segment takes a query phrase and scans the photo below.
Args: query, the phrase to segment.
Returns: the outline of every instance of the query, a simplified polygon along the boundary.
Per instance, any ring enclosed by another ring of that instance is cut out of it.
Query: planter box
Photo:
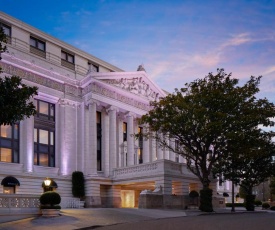
[[[60,215],[60,209],[41,209],[42,215],[44,217],[55,217]]]

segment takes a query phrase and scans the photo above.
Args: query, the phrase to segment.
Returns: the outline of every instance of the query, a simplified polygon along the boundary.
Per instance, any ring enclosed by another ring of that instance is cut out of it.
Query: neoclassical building
[[[154,140],[146,139],[136,139],[132,135],[141,132],[147,128],[139,125],[137,119],[150,110],[149,102],[165,96],[165,92],[152,81],[141,65],[137,71],[127,72],[51,36],[0,11],[0,24],[8,37],[7,52],[2,54],[1,67],[3,72],[0,76],[10,76],[15,75],[21,77],[26,85],[38,87],[38,95],[33,100],[37,109],[37,114],[12,126],[1,126],[0,151],[0,194],[11,193],[40,195],[43,191],[43,181],[47,178],[52,179],[52,187],[64,198],[72,198],[72,187],[71,176],[74,171],[82,171],[85,177],[86,199],[86,207],[137,207],[141,191],[158,189],[157,193],[167,199],[166,206],[174,202],[171,197],[180,197],[188,194],[190,190],[199,190],[200,182],[187,168],[183,158],[168,150],[160,148]]]

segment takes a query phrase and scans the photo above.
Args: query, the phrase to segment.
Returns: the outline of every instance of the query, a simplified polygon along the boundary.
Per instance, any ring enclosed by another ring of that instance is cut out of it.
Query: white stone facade
[[[7,46],[8,52],[2,54],[2,58],[0,62],[3,72],[2,76],[16,75],[22,78],[25,84],[38,87],[39,94],[35,99],[45,102],[52,103],[55,107],[55,123],[54,166],[50,167],[34,164],[34,128],[35,118],[31,117],[20,122],[20,136],[19,163],[0,161],[0,180],[7,176],[16,177],[20,182],[20,186],[16,186],[16,194],[40,194],[44,191],[41,185],[46,176],[52,179],[58,184],[57,192],[63,197],[72,197],[71,186],[71,176],[74,171],[81,171],[85,174],[86,197],[86,206],[91,207],[136,207],[141,190],[154,190],[156,186],[161,186],[163,195],[187,195],[190,189],[199,190],[200,183],[196,177],[187,170],[184,159],[172,152],[159,148],[153,140],[141,140],[142,145],[132,135],[138,132],[139,127],[137,119],[148,112],[150,108],[149,102],[165,96],[164,92],[150,79],[145,71],[126,72],[110,64],[44,33],[18,20],[0,12],[0,22],[10,27],[10,42]],[[33,37],[45,45],[45,50],[36,50],[30,46],[30,41]],[[63,50],[73,57],[71,64],[64,61],[62,55]],[[142,159],[138,156],[142,149]],[[0,186],[0,194],[4,187]],[[101,128],[98,127],[99,118]],[[127,129],[123,130],[124,125]]]

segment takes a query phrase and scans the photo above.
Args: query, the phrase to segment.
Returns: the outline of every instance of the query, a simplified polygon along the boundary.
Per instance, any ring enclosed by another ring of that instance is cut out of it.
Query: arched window
[[[8,176],[6,177],[2,180],[1,184],[3,187],[3,193],[6,194],[15,194],[16,192],[16,186],[20,186],[20,182],[14,177],[12,176]]]

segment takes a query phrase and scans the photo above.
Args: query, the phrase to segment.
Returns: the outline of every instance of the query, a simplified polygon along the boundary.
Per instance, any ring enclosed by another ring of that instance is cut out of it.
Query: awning
[[[58,186],[56,182],[54,180],[50,179],[50,181],[51,181],[49,186],[46,186],[44,181],[43,181],[42,185],[43,189],[45,187],[55,188],[58,188]]]
[[[2,180],[1,185],[8,187],[16,186],[20,186],[20,185],[19,181],[14,177],[12,176],[8,176],[6,177]]]

